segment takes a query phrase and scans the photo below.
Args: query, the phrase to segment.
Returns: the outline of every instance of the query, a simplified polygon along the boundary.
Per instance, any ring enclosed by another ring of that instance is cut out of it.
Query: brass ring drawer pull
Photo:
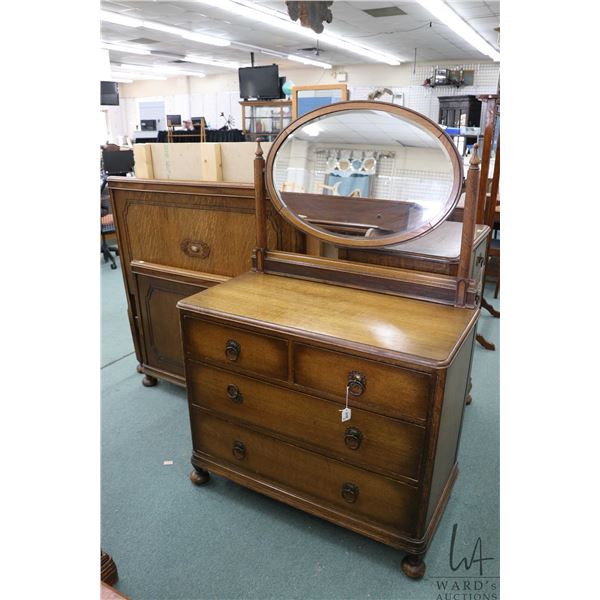
[[[365,375],[357,371],[351,371],[348,376],[347,384],[349,389],[350,394],[354,396],[360,396],[365,392],[367,383]]]
[[[354,427],[349,427],[345,432],[345,443],[348,448],[352,450],[358,450],[360,446],[363,439],[363,434],[358,428]]]
[[[244,443],[238,440],[234,441],[232,450],[233,454],[236,459],[241,460],[245,458],[246,456],[246,448]]]
[[[234,384],[229,384],[227,387],[227,395],[229,399],[236,403],[242,403],[243,397],[238,387]]]
[[[240,344],[236,341],[232,339],[227,341],[225,349],[225,354],[228,360],[232,361],[236,361],[240,355],[241,349]]]
[[[359,490],[358,486],[352,483],[344,483],[342,487],[341,494],[344,500],[349,503],[354,503],[358,500]]]

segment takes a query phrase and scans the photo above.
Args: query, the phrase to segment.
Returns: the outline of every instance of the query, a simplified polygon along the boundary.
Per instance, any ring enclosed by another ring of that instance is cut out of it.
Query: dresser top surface
[[[278,329],[312,337],[334,338],[362,346],[380,349],[396,354],[413,356],[432,363],[446,363],[452,356],[478,314],[478,309],[458,308],[428,302],[297,279],[254,272],[248,272],[219,285],[179,301],[178,306],[183,309],[241,321],[260,326],[271,325]]]
[[[424,236],[404,243],[371,250],[371,251],[395,254],[409,254],[425,258],[434,257],[459,262],[463,222],[445,221],[436,229]],[[474,246],[476,246],[488,235],[489,227],[485,225],[476,225],[474,235]]]

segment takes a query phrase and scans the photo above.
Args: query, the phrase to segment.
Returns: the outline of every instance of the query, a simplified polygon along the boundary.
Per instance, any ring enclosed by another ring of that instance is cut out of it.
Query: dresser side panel
[[[461,347],[447,372],[436,447],[433,472],[429,496],[428,508],[426,521],[429,522],[438,503],[456,461],[468,382],[472,350],[475,334],[475,326]]]

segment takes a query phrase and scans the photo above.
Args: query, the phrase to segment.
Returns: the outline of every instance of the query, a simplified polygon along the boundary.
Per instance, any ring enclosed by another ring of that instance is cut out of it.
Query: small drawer
[[[349,355],[311,347],[300,344],[294,344],[294,362],[295,382],[301,386],[336,396],[344,401],[347,385],[349,389],[350,406],[363,406],[370,410],[396,417],[424,421],[427,417],[432,381],[430,375]]]
[[[424,442],[424,428],[354,408],[351,420],[342,424],[340,413],[343,404],[322,399],[278,386],[267,384],[252,378],[203,365],[188,360],[186,372],[191,402],[227,417],[248,423],[288,438],[292,441],[331,453],[341,460],[369,468],[375,468],[387,471],[394,476],[399,475],[418,480],[420,463]]]
[[[356,467],[351,466],[220,419],[197,407],[192,407],[191,413],[194,450],[216,462],[269,484],[294,497],[309,500],[317,499],[324,505],[393,529],[411,535],[415,533],[418,493],[416,488]]]
[[[232,366],[245,370],[283,380],[288,379],[287,341],[277,338],[253,333],[248,331],[220,325],[185,316],[182,323],[184,352],[186,356],[202,361],[206,360],[218,363],[228,367]]]

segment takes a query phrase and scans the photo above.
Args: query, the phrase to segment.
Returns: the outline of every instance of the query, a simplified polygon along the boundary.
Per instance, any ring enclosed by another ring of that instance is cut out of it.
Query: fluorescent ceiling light
[[[193,32],[186,32],[180,34],[182,38],[202,43],[207,44],[224,47],[225,46],[230,46],[231,42],[227,40]]]
[[[305,64],[320,67],[324,69],[331,69],[332,65],[322,62],[307,58],[299,56],[292,55],[288,55],[287,58],[289,60]]]
[[[122,68],[131,72],[139,72],[145,74],[164,75],[162,74],[173,75],[183,75],[199,77],[206,77],[204,73],[196,71],[181,69],[176,67],[156,65],[158,66],[138,65],[121,63],[119,68]]]
[[[112,76],[110,80],[114,80],[114,78],[124,78],[132,80],[167,80],[167,77],[162,76],[158,75],[154,75],[147,73],[123,72],[118,72],[114,71]]]
[[[100,15],[101,20],[107,22],[122,25],[129,27],[142,27],[144,21],[116,13],[107,11],[101,10]]]
[[[186,55],[184,58],[185,61],[194,63],[234,69],[238,69],[241,65],[237,63],[232,62],[218,61],[214,60],[193,55]]]
[[[177,35],[183,38],[203,43],[222,47],[231,45],[231,41],[220,38],[200,34],[180,28],[152,21],[144,21],[108,11],[101,10],[101,20],[103,21],[136,28],[143,27],[147,29],[155,30]]]
[[[257,21],[265,25],[269,25],[310,39],[317,40],[321,43],[336,47],[389,65],[398,65],[402,62],[396,57],[361,45],[332,34],[319,34],[290,20],[287,14],[261,5],[257,5],[248,0],[220,0],[216,6],[214,0],[196,0],[196,2],[209,5],[236,15]]]
[[[127,46],[102,42],[101,47],[102,49],[142,55],[150,55],[151,51],[147,49],[141,48],[135,48]]]
[[[125,79],[116,77],[112,77],[108,80],[110,81],[120,83],[131,83],[134,81],[131,79]]]
[[[444,2],[440,0],[417,0],[422,6],[480,52],[490,57],[495,61],[500,61],[500,54],[469,25],[459,16]]]

